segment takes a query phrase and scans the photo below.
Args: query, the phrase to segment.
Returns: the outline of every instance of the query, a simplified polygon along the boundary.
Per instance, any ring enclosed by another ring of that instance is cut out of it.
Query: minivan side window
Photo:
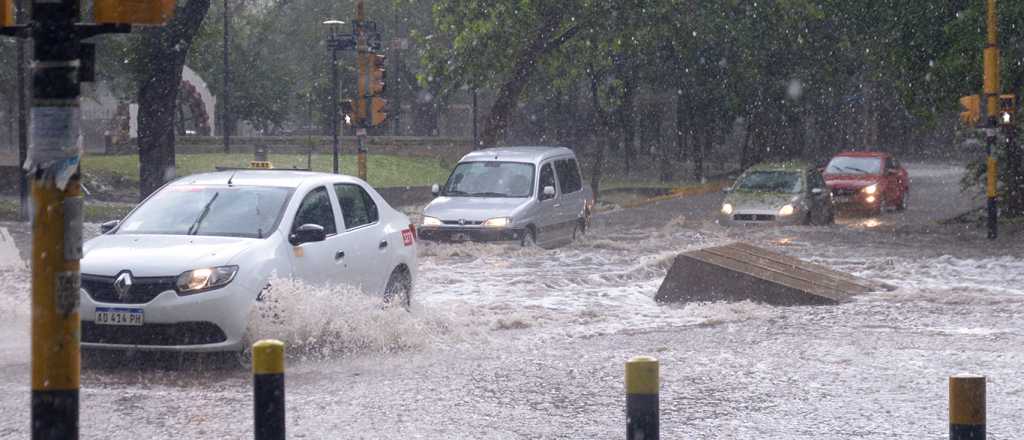
[[[335,184],[334,188],[337,196],[345,225],[347,230],[374,223],[378,221],[379,217],[378,209],[372,198],[363,188],[358,185],[352,184]]]
[[[551,186],[552,187],[556,187],[555,176],[554,170],[552,168],[551,163],[547,163],[542,166],[540,173],[539,185],[539,189],[538,193],[542,201],[546,199],[543,193],[545,187]]]
[[[336,222],[328,192],[326,188],[322,186],[309,192],[302,201],[297,211],[292,230],[294,231],[304,224],[315,224],[323,227],[326,235],[332,235],[337,233]]]
[[[577,163],[575,159],[560,159],[555,164],[559,183],[564,194],[574,193],[582,189],[582,182]]]

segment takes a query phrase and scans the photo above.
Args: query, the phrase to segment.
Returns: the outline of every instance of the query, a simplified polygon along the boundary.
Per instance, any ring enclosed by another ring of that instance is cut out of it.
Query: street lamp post
[[[327,41],[328,48],[331,52],[332,85],[331,106],[332,110],[330,115],[333,141],[333,171],[336,175],[340,173],[339,145],[339,121],[339,79],[337,61],[338,55],[338,51],[348,49],[354,46],[355,42],[351,35],[341,34],[339,31],[344,22],[339,20],[327,20],[322,23],[330,28]]]
[[[230,41],[229,26],[229,7],[228,0],[223,0],[223,66],[224,70],[223,83],[224,92],[222,97],[224,114],[222,123],[223,137],[223,145],[224,153],[230,153],[231,119],[230,94],[230,71],[229,54],[230,49],[229,45]]]

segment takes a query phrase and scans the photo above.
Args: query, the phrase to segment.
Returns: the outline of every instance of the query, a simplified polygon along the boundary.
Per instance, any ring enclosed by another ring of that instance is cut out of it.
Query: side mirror
[[[821,188],[813,188],[811,191],[812,194],[818,196],[824,194],[824,190]]]
[[[432,195],[435,197],[439,196],[440,194],[440,186],[437,184],[433,184],[431,188]]]
[[[555,188],[552,186],[546,186],[543,188],[542,195],[542,200],[552,199],[555,195]]]
[[[899,171],[896,169],[888,169],[886,172],[886,174],[890,176],[894,176],[899,174]]]
[[[727,194],[731,193],[732,191],[732,187],[726,187],[722,189],[722,193]]]
[[[322,226],[314,224],[303,224],[296,229],[289,237],[289,241],[292,245],[297,246],[306,243],[325,241],[326,237],[325,229]]]
[[[119,225],[119,220],[113,220],[100,224],[100,230],[101,234],[105,234],[111,231]]]

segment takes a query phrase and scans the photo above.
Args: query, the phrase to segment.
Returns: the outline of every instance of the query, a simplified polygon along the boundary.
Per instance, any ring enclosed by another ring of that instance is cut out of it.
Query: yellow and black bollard
[[[949,378],[949,406],[950,440],[984,440],[986,436],[986,380],[985,376],[965,375],[957,375]]]
[[[645,356],[631,358],[625,365],[626,375],[625,380],[626,394],[627,440],[657,440],[659,436],[659,363],[657,359]]]
[[[285,440],[285,405],[284,372],[284,343],[276,340],[261,340],[252,346],[254,382],[254,428],[256,440]]]

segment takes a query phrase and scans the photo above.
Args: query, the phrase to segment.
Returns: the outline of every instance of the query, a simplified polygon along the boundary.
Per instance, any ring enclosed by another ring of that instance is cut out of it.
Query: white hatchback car
[[[82,261],[81,338],[83,347],[181,351],[236,351],[244,347],[249,314],[273,276],[298,279],[311,284],[353,284],[368,293],[382,295],[385,301],[408,306],[417,271],[416,232],[407,216],[395,210],[363,180],[347,176],[298,171],[240,170],[191,175],[168,184],[145,200],[122,221],[103,224],[104,234],[86,242]]]

